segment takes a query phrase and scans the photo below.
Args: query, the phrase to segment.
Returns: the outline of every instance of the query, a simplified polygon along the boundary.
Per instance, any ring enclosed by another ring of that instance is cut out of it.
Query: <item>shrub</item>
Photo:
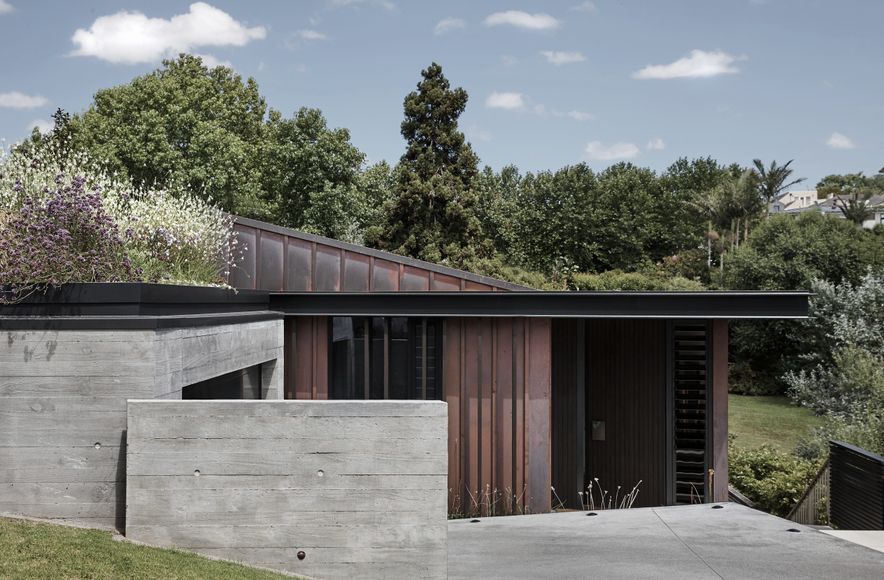
[[[679,276],[670,277],[658,272],[624,272],[620,270],[612,270],[597,274],[577,273],[572,276],[572,283],[576,290],[593,291],[613,291],[617,290],[634,291],[699,291],[705,289],[702,283]]]
[[[729,456],[728,467],[730,483],[756,504],[758,508],[778,516],[784,517],[793,509],[815,477],[821,465],[818,461],[810,461],[791,454],[781,452],[768,445],[752,449],[744,449],[735,445],[732,440],[729,445]]]
[[[801,405],[812,409],[826,419],[824,425],[815,431],[816,442],[807,447],[824,448],[827,439],[842,440],[878,453],[884,453],[884,274],[868,272],[856,286],[848,283],[837,285],[822,282],[814,283],[815,295],[812,302],[812,317],[804,324],[802,344],[807,353],[805,367],[785,374],[791,397]]]
[[[59,177],[57,189],[45,192],[43,199],[24,197],[17,212],[7,214],[0,227],[0,279],[7,285],[5,299],[14,299],[40,285],[57,285],[70,282],[125,281],[138,276],[132,267],[116,224],[106,211],[97,192],[85,190],[85,180],[76,177],[69,185],[63,185],[63,178]]]
[[[4,282],[31,287],[42,284],[100,281],[148,281],[195,284],[222,284],[240,254],[231,216],[187,191],[137,190],[128,180],[109,174],[83,153],[71,150],[57,139],[48,139],[38,146],[21,147],[0,160],[0,236],[16,251],[5,256],[0,276]],[[39,266],[27,263],[43,247],[61,243],[57,236],[73,235],[73,230],[62,225],[50,229],[61,218],[54,212],[51,217],[38,212],[84,211],[82,204],[91,208],[95,228],[108,238],[89,249],[92,268],[85,269],[70,268],[64,261],[46,260]],[[36,223],[46,219],[50,222],[42,232]],[[28,250],[27,244],[37,244]]]
[[[234,233],[232,216],[188,193],[179,193],[176,197],[165,191],[151,191],[143,193],[127,194],[114,191],[107,194],[105,198],[108,210],[118,223],[132,261],[140,270],[142,279],[149,281],[201,284],[222,284],[238,256],[238,242]]]

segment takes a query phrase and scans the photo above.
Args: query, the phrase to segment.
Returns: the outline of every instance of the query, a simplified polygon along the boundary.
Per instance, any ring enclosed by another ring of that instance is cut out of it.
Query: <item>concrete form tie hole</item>
[[[100,442],[96,442],[94,445],[94,448],[97,450],[101,448],[101,444]]]
[[[297,554],[297,558],[300,560],[304,560],[306,556],[306,553],[303,551],[298,551]]]
[[[320,469],[320,470],[317,471],[316,475],[321,478],[324,477],[324,471]]]
[[[200,474],[200,470],[196,469],[198,470],[194,470],[194,475],[195,477],[199,477],[201,473]]]

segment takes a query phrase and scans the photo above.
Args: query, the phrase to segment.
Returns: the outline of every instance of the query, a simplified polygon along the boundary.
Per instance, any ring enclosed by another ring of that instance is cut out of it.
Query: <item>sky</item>
[[[792,167],[812,185],[827,174],[863,171],[874,175],[884,164],[884,0],[572,0],[568,1],[276,0],[181,2],[162,0],[0,0],[0,33],[4,46],[0,84],[0,136],[8,145],[25,137],[35,125],[45,129],[57,107],[74,113],[88,109],[95,91],[124,83],[160,67],[162,59],[187,51],[231,67],[244,77],[254,77],[269,106],[289,116],[302,106],[321,108],[330,126],[350,129],[352,141],[372,161],[396,162],[406,147],[399,131],[404,96],[415,88],[422,69],[437,61],[452,84],[466,89],[471,99],[459,123],[483,163],[498,169],[509,164],[531,172],[583,162],[598,170],[623,160],[661,172],[679,157],[713,157],[724,163],[795,159]]]

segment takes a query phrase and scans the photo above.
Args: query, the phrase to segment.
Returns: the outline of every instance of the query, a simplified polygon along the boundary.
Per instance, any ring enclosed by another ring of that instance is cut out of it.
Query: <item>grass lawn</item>
[[[747,396],[730,394],[728,399],[729,409],[729,433],[736,435],[735,444],[742,447],[757,447],[766,442],[783,451],[792,452],[800,438],[807,435],[812,428],[820,424],[821,420],[810,411],[804,408],[792,405],[787,397],[769,396]]]
[[[192,554],[178,551],[141,546],[126,542],[114,541],[110,532],[80,529],[5,518],[0,518],[0,578],[49,578],[156,579],[192,579],[215,578],[258,579],[285,578],[283,576],[231,563],[214,561]]]

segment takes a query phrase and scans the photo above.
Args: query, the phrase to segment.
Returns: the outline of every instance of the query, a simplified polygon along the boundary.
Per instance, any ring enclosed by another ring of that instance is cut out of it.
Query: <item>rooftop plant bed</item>
[[[0,300],[7,303],[25,300],[36,292],[70,283],[119,282],[151,282],[223,286],[240,253],[231,215],[190,193],[184,184],[175,191],[136,188],[126,176],[107,174],[99,164],[55,141],[36,147],[20,146],[0,160],[0,282],[4,287]]]

